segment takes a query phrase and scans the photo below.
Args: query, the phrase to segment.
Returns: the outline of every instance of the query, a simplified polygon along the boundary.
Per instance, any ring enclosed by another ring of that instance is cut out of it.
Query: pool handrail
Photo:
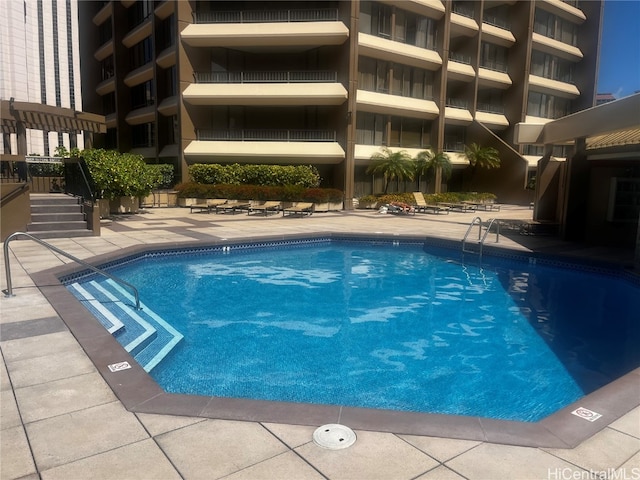
[[[136,310],[141,310],[138,290],[131,284],[66,252],[28,233],[22,232],[15,232],[5,239],[3,247],[7,288],[3,292],[7,298],[14,296],[13,292],[10,267],[9,254],[9,245],[10,241],[19,236],[24,236],[59,254],[64,256],[79,264],[120,284],[129,288],[133,291],[135,299],[135,306]]]

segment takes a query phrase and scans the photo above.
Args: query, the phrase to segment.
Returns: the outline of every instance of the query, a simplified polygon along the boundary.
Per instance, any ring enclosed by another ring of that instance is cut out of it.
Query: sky
[[[597,93],[611,93],[618,99],[640,91],[640,0],[605,0],[604,9],[604,18],[601,42],[600,60]]]

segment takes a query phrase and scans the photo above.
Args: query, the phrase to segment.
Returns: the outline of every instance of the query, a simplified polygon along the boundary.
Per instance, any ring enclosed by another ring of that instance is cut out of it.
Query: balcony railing
[[[506,63],[499,62],[497,61],[487,60],[483,60],[480,66],[483,68],[494,71],[504,73],[508,73],[508,67]]]
[[[483,22],[494,26],[500,28],[507,30],[511,30],[511,26],[509,22],[502,18],[492,15],[485,13],[483,16]]]
[[[337,83],[337,72],[323,71],[277,71],[273,72],[261,71],[250,71],[248,72],[194,72],[195,83],[237,83],[241,84],[248,83],[319,83],[323,82],[330,83]]]
[[[263,10],[204,12],[194,12],[194,23],[199,24],[224,23],[276,23],[303,22],[334,21],[338,20],[338,9],[305,9],[303,10]]]
[[[471,56],[469,55],[453,52],[449,52],[449,59],[459,63],[470,65],[471,65]]]
[[[446,138],[444,142],[444,146],[443,150],[445,151],[458,152],[464,152],[465,148],[465,146],[464,142],[460,141],[447,141]]]
[[[452,8],[453,12],[469,18],[474,18],[474,14],[475,14],[473,7],[470,6],[457,3],[453,3]]]
[[[336,132],[327,130],[296,130],[274,129],[249,129],[227,130],[204,130],[198,129],[196,132],[197,140],[208,141],[243,141],[288,142],[336,142]]]
[[[504,114],[504,107],[503,105],[495,104],[483,103],[479,102],[477,105],[477,110],[481,112],[499,114]]]
[[[463,109],[468,109],[468,101],[463,99],[450,98],[446,98],[446,106],[451,107]]]

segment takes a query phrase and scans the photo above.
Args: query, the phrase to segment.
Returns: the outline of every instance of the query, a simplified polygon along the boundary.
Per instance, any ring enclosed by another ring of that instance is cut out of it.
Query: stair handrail
[[[482,221],[481,217],[477,216],[475,217],[474,217],[469,226],[463,238],[462,243],[462,250],[465,251],[465,247],[467,238],[477,221],[479,226],[478,239],[479,243],[481,239],[482,229]]]
[[[93,202],[95,201],[96,193],[92,187],[93,182],[85,161],[82,157],[69,157],[63,159],[65,171],[65,193],[66,193],[81,197],[85,200]],[[81,184],[75,184],[70,181],[71,177],[70,169],[72,165],[76,165],[81,177]]]
[[[5,297],[10,297],[14,296],[13,291],[11,277],[9,253],[9,245],[10,241],[19,236],[24,236],[63,256],[70,259],[75,262],[124,286],[129,288],[133,291],[137,310],[141,310],[138,289],[131,284],[66,252],[30,234],[23,232],[15,232],[5,239],[4,246],[3,245],[5,268],[7,289],[3,290]]]
[[[485,242],[487,237],[490,232],[491,227],[497,219],[495,218],[490,218],[487,227],[483,236],[479,243],[480,244],[479,255],[480,260],[482,259],[483,249]],[[498,222],[494,224],[496,224],[496,243],[500,242],[499,241],[500,229],[500,223]]]

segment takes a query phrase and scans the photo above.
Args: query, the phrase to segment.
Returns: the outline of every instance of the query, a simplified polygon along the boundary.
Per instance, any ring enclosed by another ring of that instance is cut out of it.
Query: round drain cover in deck
[[[356,440],[356,434],[349,428],[343,425],[337,424],[327,424],[316,429],[313,434],[313,439],[314,443],[321,447],[334,450],[347,448],[354,444]]]

